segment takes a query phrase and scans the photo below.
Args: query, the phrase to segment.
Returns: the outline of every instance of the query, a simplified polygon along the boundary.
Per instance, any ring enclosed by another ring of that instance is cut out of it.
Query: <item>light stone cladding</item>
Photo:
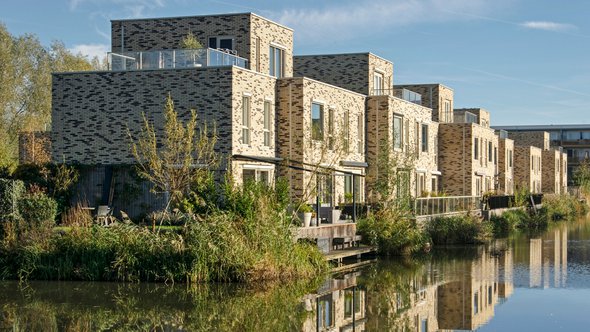
[[[501,139],[501,137],[498,141],[499,145],[498,150],[498,186],[497,190],[499,194],[513,195],[514,191],[514,141],[510,139]]]
[[[514,174],[515,182],[515,189],[522,188],[531,192],[532,193],[541,193],[542,189],[542,150],[539,148],[531,146],[515,146],[515,170]]]
[[[550,136],[549,132],[541,131],[531,131],[527,132],[519,131],[508,131],[508,137],[515,141],[515,145],[520,146],[534,146],[539,148],[543,150],[549,150],[550,146]]]
[[[542,192],[545,194],[561,194],[561,166],[561,153],[557,150],[552,149],[550,150],[542,150]]]
[[[397,176],[393,173],[408,171],[410,184],[402,184],[395,180],[396,186],[407,186],[410,196],[418,197],[431,192],[437,192],[440,175],[438,165],[438,123],[431,121],[431,109],[391,96],[369,96],[366,103],[367,111],[367,161],[369,165],[366,181],[369,201],[376,202],[382,199],[375,189],[377,182],[380,177],[380,172],[390,176]],[[394,133],[394,117],[401,126],[402,138]],[[426,126],[427,146],[423,152],[423,126]],[[390,171],[384,163],[386,157],[389,161]],[[395,194],[402,188],[391,188]],[[394,144],[395,140],[400,140],[400,144]]]
[[[560,188],[561,193],[565,193],[568,192],[568,157],[566,152],[561,152],[560,155],[560,161],[561,165],[560,170],[560,184],[561,190]]]
[[[497,160],[495,152],[498,147],[498,137],[492,129],[471,123],[440,123],[439,128],[439,167],[442,173],[442,190],[448,195],[471,196],[479,196],[486,192],[495,190],[495,186],[497,170]]]
[[[96,165],[111,165],[132,164],[136,162],[130,151],[130,141],[127,135],[127,129],[135,137],[143,127],[142,113],[154,125],[158,134],[162,132],[164,121],[163,115],[166,96],[171,95],[180,119],[189,120],[191,109],[197,110],[198,123],[215,124],[219,137],[215,150],[224,156],[241,155],[268,157],[275,157],[274,141],[268,147],[263,144],[263,109],[265,100],[270,102],[273,115],[275,104],[275,78],[238,67],[216,67],[216,68],[153,70],[118,72],[98,72],[53,74],[52,143],[52,161]],[[242,102],[245,95],[249,95],[251,112],[250,127],[251,144],[241,143],[242,123]],[[235,162],[232,168],[239,175],[241,162]],[[271,137],[275,137],[274,126],[270,126]]]
[[[343,166],[343,164],[358,163],[365,163],[364,142],[364,137],[363,133],[365,124],[364,114],[365,96],[354,92],[308,78],[297,77],[280,79],[277,82],[278,99],[277,104],[277,147],[278,157],[288,161],[293,165],[310,170],[317,170],[321,172],[330,172],[333,181],[332,202],[321,202],[325,204],[337,204],[344,201],[344,176],[338,171],[346,171],[364,176],[366,167],[358,166]],[[315,181],[311,172],[292,168],[283,168],[280,173],[289,181],[293,197],[302,197],[310,200],[316,197],[311,194],[315,188]],[[323,140],[312,140],[312,103],[323,105]],[[344,140],[344,120],[346,111],[349,119],[348,152],[341,148]],[[329,115],[332,111],[334,115],[332,139],[334,143],[334,149],[329,149],[328,145],[329,135]],[[359,200],[364,202],[364,178],[358,177],[360,181],[359,186],[361,190]],[[360,117],[361,127],[357,126]]]
[[[454,112],[455,115],[459,115],[463,114],[467,112],[471,113],[477,116],[477,123],[482,126],[485,127],[489,128],[490,126],[490,115],[488,111],[484,109],[480,108],[463,108],[459,109],[455,109]]]
[[[209,37],[232,37],[234,41],[234,48],[239,56],[248,60],[249,68],[255,71],[267,74],[269,73],[269,57],[271,44],[284,50],[284,77],[291,77],[293,73],[293,30],[252,13],[212,15],[162,18],[115,20],[111,21],[111,42],[112,52],[142,51],[172,49],[179,49],[182,40],[190,31],[204,47],[208,47]]]
[[[311,55],[298,55],[293,57],[294,67],[294,75],[308,77],[366,95],[379,95],[392,93],[393,77],[393,63],[371,53],[353,53],[351,54]],[[375,74],[381,74],[383,77],[382,91],[375,91],[374,80]]]
[[[450,88],[438,83],[432,84],[415,84],[395,85],[394,89],[407,89],[421,95],[421,105],[432,109],[432,120],[441,123],[452,123],[454,116],[453,112],[454,102],[454,91]]]

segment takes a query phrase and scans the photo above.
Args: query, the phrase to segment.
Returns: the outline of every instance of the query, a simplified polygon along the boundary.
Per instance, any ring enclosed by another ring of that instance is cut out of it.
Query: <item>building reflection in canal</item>
[[[552,230],[543,236],[523,241],[498,240],[486,246],[460,249],[458,253],[450,253],[446,249],[443,257],[434,256],[426,261],[417,263],[406,262],[383,261],[362,271],[339,277],[326,282],[317,294],[308,295],[303,299],[306,310],[310,313],[303,327],[302,331],[411,331],[424,332],[446,330],[475,330],[489,322],[494,316],[496,307],[507,301],[516,288],[544,288],[565,286],[567,279],[567,228]]]

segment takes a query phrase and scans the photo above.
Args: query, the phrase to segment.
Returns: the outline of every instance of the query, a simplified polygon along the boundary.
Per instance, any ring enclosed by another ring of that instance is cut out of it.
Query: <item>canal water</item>
[[[192,286],[180,285],[59,282],[33,282],[26,284],[0,281],[0,331],[423,331],[457,330],[503,331],[588,331],[590,324],[590,219],[554,225],[541,234],[518,235],[480,246],[439,248],[429,256],[414,260],[396,258],[384,259],[357,271],[333,276],[327,280],[293,284],[285,283],[263,287],[221,284]]]

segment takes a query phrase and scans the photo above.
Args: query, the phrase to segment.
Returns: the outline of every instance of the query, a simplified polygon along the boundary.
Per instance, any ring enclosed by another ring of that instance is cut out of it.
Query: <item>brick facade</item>
[[[460,109],[454,109],[454,115],[457,117],[454,119],[460,118],[467,112],[468,112],[476,116],[476,123],[483,127],[489,128],[490,126],[490,116],[489,112],[484,109],[480,108],[462,108]],[[459,121],[455,120],[455,122],[462,122],[464,121]]]
[[[369,165],[367,177],[367,191],[371,201],[378,201],[382,199],[378,194],[375,187],[380,172],[388,172],[384,175],[397,176],[394,181],[394,194],[406,187],[410,195],[414,197],[419,197],[425,194],[438,191],[439,174],[438,163],[438,123],[431,121],[431,109],[391,96],[372,96],[367,98],[367,161]],[[409,183],[400,183],[402,172],[407,172]],[[394,132],[395,123],[400,127],[401,137]],[[426,141],[423,141],[423,134],[427,135]],[[386,161],[392,169],[387,170]],[[387,162],[384,158],[388,158]]]
[[[111,24],[111,42],[112,52],[147,51],[152,50],[179,49],[182,39],[191,31],[204,47],[209,46],[209,37],[233,37],[234,48],[240,57],[247,59],[251,70],[267,74],[269,73],[269,51],[271,45],[284,49],[284,77],[291,77],[293,73],[293,30],[252,13],[244,13],[240,14],[230,14],[161,18],[118,20],[113,20]]]
[[[395,85],[394,88],[399,89],[406,89],[421,94],[421,105],[432,109],[432,120],[441,123],[452,123],[453,121],[454,93],[452,89],[441,84],[411,84],[407,85]]]
[[[294,56],[293,60],[294,64],[294,75],[308,77],[366,95],[375,95],[388,94],[392,92],[393,78],[393,63],[377,56],[371,53],[355,53],[353,54],[311,55]],[[383,84],[380,89],[376,89],[374,85],[374,78],[377,73],[383,76]]]
[[[498,141],[499,145],[498,150],[498,186],[497,190],[499,194],[513,195],[514,191],[514,141],[510,139],[499,139]]]
[[[531,146],[515,146],[515,168],[514,173],[515,183],[514,181],[515,189],[523,188],[533,193],[540,193],[542,189],[542,150],[539,148]]]
[[[317,170],[334,174],[329,175],[333,183],[333,189],[330,196],[333,204],[344,202],[344,175],[338,171],[349,172],[365,176],[365,167],[356,167],[352,165],[365,163],[364,142],[364,128],[365,124],[364,113],[365,96],[334,86],[307,78],[286,78],[278,80],[278,97],[277,106],[278,110],[277,133],[280,133],[277,142],[277,151],[280,158],[290,161],[294,165],[310,170]],[[286,168],[281,171],[291,184],[293,196],[306,198],[311,201],[314,196],[311,192],[316,188],[315,181],[312,177],[312,172],[290,168]],[[323,112],[321,127],[323,131],[320,140],[312,139],[312,102],[322,106]],[[364,179],[360,178],[360,185],[361,191],[359,200],[364,200]],[[348,112],[348,136],[345,138],[344,121],[345,117]],[[333,149],[328,148],[330,138],[333,143]],[[333,114],[333,123],[329,123],[330,113]],[[348,139],[348,149],[344,148],[346,139]],[[331,202],[322,202],[326,205]]]
[[[555,194],[561,194],[561,153],[557,150],[542,150],[542,192],[548,194],[552,193]]]
[[[508,132],[509,138],[514,139],[515,145],[520,146],[534,146],[543,150],[549,150],[550,146],[550,136],[548,132],[540,131],[520,132],[510,131]]]

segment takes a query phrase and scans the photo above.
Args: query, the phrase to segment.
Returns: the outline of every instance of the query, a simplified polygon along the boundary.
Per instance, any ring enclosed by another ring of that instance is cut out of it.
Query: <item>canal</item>
[[[357,271],[333,276],[327,280],[303,283],[254,286],[214,284],[193,286],[181,285],[60,282],[31,282],[27,284],[0,281],[0,331],[419,331],[462,330],[497,331],[560,331],[587,330],[590,323],[590,219],[553,225],[544,233],[528,235],[521,234],[480,246],[438,248],[426,257],[414,259],[386,258]]]

